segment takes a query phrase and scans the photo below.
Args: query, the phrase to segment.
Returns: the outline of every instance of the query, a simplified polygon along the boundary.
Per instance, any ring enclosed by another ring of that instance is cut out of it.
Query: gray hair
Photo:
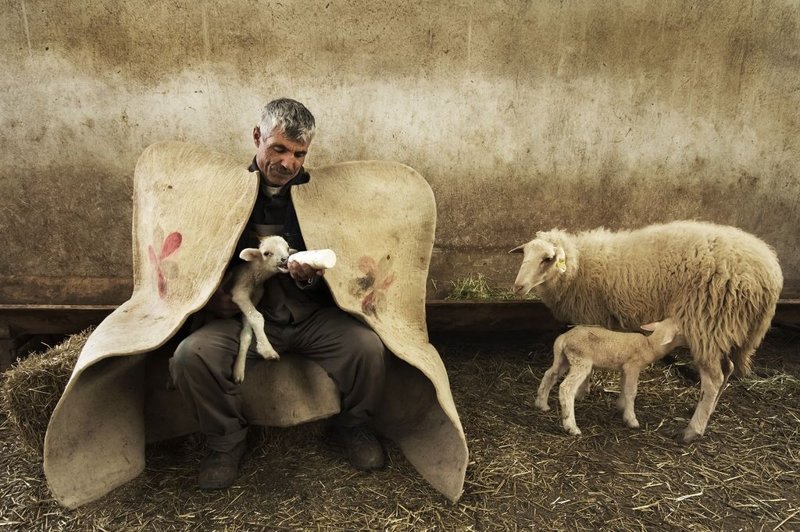
[[[275,129],[281,130],[288,139],[295,141],[300,141],[307,144],[311,142],[315,133],[315,119],[309,110],[301,103],[288,98],[280,98],[270,102],[263,108],[259,125],[262,139],[266,139]]]

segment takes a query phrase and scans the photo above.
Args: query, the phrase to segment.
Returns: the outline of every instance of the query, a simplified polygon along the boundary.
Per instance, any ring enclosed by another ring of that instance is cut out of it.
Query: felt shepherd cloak
[[[178,331],[191,315],[203,307],[218,286],[254,204],[258,188],[258,176],[232,157],[186,143],[164,142],[147,147],[137,162],[134,178],[133,217],[133,262],[134,288],[131,298],[106,318],[89,337],[49,423],[44,447],[44,470],[52,493],[63,506],[76,507],[94,500],[137,476],[144,468],[145,443],[197,431],[197,425],[179,393],[166,389],[167,363]],[[337,305],[370,325],[393,354],[389,363],[383,406],[376,422],[380,433],[394,441],[424,478],[453,502],[461,496],[469,453],[441,358],[428,340],[425,313],[426,280],[434,238],[436,211],[432,192],[426,181],[410,167],[391,162],[361,161],[308,170],[312,181],[292,188],[292,197],[308,249],[331,248],[337,253],[337,265],[325,274]],[[327,417],[339,412],[338,391],[321,366],[284,352],[279,362],[252,365],[242,389],[246,417],[253,424],[287,426]]]

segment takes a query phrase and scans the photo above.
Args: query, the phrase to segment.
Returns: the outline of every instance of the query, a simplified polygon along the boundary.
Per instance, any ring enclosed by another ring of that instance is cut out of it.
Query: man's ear
[[[262,256],[261,252],[255,248],[246,248],[241,251],[239,257],[243,260],[249,262],[258,261],[256,260],[261,260]]]
[[[255,126],[253,130],[253,139],[256,147],[260,147],[261,137],[260,126]]]

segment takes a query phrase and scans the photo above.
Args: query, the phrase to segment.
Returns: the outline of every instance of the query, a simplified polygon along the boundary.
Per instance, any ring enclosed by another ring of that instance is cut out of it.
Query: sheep
[[[244,381],[246,358],[254,332],[257,342],[257,351],[265,360],[279,360],[279,355],[272,346],[264,332],[264,317],[254,306],[263,296],[265,282],[276,273],[287,273],[287,261],[292,251],[286,241],[279,236],[260,237],[259,248],[247,248],[241,251],[239,257],[245,261],[233,267],[232,272],[233,283],[231,291],[232,299],[242,312],[242,327],[239,348],[233,370],[233,379],[237,384]]]
[[[602,228],[575,234],[556,229],[537,233],[535,239],[510,251],[525,254],[513,287],[517,294],[526,294],[533,289],[557,319],[565,322],[599,325],[610,329],[629,330],[635,324],[648,323],[670,315],[683,334],[701,378],[701,395],[693,415],[683,433],[683,441],[690,442],[704,434],[709,419],[732,371],[741,376],[749,374],[751,357],[769,328],[783,284],[781,269],[774,250],[757,237],[737,228],[698,221],[677,221],[628,231],[612,232]]]
[[[623,420],[629,428],[639,428],[639,423],[635,416],[634,405],[640,371],[656,360],[660,359],[675,348],[683,345],[684,341],[674,320],[668,318],[659,322],[642,325],[642,329],[653,332],[648,336],[638,333],[619,332],[596,326],[578,326],[559,336],[554,343],[554,357],[552,366],[546,371],[538,388],[535,406],[543,411],[549,411],[548,396],[556,380],[568,370],[569,372],[559,387],[559,398],[563,428],[573,436],[582,434],[575,421],[574,403],[577,392],[584,392],[593,367],[622,370],[621,390],[617,400],[617,408],[623,411]]]

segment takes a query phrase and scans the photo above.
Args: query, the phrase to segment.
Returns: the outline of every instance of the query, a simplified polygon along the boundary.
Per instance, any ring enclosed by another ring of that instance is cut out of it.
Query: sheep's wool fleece
[[[558,230],[537,233],[536,237],[564,248],[566,271],[537,287],[537,294],[559,320],[573,323],[594,324],[614,329],[636,330],[640,325],[670,317],[675,319],[686,338],[695,358],[707,365],[719,363],[720,356],[730,352],[737,375],[746,375],[749,370],[750,358],[769,328],[783,284],[781,269],[775,251],[759,238],[735,227],[697,221],[687,220],[647,226],[636,230],[614,232],[602,229],[573,234]]]
[[[196,423],[177,392],[166,390],[167,362],[175,335],[190,315],[204,306],[218,285],[254,204],[258,186],[257,173],[249,173],[239,160],[190,144],[166,142],[148,146],[138,161],[134,177],[133,255],[134,289],[131,298],[106,318],[90,336],[50,421],[45,440],[44,467],[48,483],[57,501],[72,508],[96,499],[138,475],[144,468],[144,443],[197,430]],[[453,502],[461,496],[468,457],[466,442],[441,358],[428,340],[425,318],[426,278],[433,244],[436,216],[434,198],[428,183],[412,168],[393,162],[361,161],[310,169],[311,183],[292,187],[293,200],[308,249],[332,248],[338,255],[337,265],[324,276],[339,306],[374,328],[394,356],[390,357],[384,403],[376,425],[385,436],[392,438],[424,478]],[[256,364],[248,371],[242,391],[245,414],[253,423],[284,426],[327,417],[338,412],[338,395],[332,381],[321,368],[296,356],[283,356],[279,362]]]

